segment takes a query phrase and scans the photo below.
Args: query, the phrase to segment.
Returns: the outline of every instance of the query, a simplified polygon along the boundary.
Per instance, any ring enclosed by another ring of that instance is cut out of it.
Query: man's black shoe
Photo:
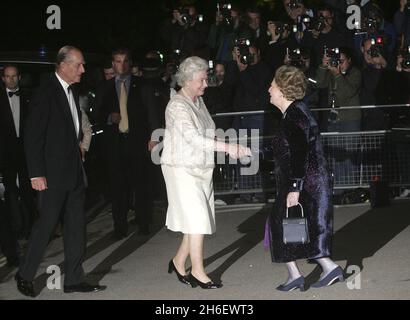
[[[15,279],[17,283],[17,288],[20,293],[26,296],[33,297],[37,296],[36,295],[34,289],[33,281],[28,281],[23,279],[18,272],[17,272],[15,276]]]
[[[80,283],[75,285],[64,285],[64,293],[70,293],[79,292],[83,293],[94,292],[102,291],[106,289],[106,286],[94,285],[89,284],[85,282]]]

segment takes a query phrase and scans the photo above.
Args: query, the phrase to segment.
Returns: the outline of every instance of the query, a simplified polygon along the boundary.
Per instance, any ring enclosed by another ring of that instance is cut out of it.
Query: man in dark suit
[[[17,248],[17,239],[12,229],[11,224],[11,218],[9,212],[6,207],[4,201],[0,198],[0,249],[6,258],[8,267],[18,267],[19,263],[18,253]],[[3,175],[3,151],[0,147],[0,175]],[[4,136],[0,134],[0,146],[4,145]]]
[[[100,121],[105,124],[104,133],[106,151],[112,195],[112,211],[114,223],[114,230],[113,239],[120,240],[127,236],[128,230],[127,212],[130,206],[130,197],[135,196],[135,209],[136,217],[135,221],[139,226],[139,233],[148,234],[152,213],[152,192],[151,188],[154,177],[151,171],[150,160],[150,152],[157,142],[150,141],[152,131],[159,127],[159,119],[156,112],[157,108],[153,86],[143,85],[141,80],[131,74],[131,56],[128,49],[120,49],[113,52],[112,57],[113,66],[116,76],[108,81],[103,100],[104,104],[100,113]]]
[[[33,229],[25,257],[16,276],[18,290],[23,294],[29,296],[35,296],[33,281],[49,240],[61,215],[63,219],[64,231],[65,271],[64,292],[93,292],[106,289],[98,285],[91,285],[86,282],[82,264],[85,255],[86,243],[86,225],[84,207],[86,180],[79,145],[82,138],[81,121],[81,113],[79,109],[79,98],[78,93],[72,85],[79,82],[84,71],[84,59],[80,50],[71,46],[65,46],[58,51],[56,65],[56,71],[47,81],[43,82],[31,101],[27,118],[24,143],[31,186],[38,192],[38,208],[40,215]]]
[[[24,126],[29,99],[28,94],[19,89],[19,84],[20,76],[19,71],[16,66],[9,65],[4,67],[2,78],[5,88],[0,90],[0,134],[2,137],[1,152],[3,156],[3,181],[5,188],[5,196],[6,206],[10,216],[9,222],[13,232],[17,238],[28,238],[35,215],[35,207],[33,197],[33,193],[28,176],[23,144]],[[19,197],[22,200],[20,205]]]

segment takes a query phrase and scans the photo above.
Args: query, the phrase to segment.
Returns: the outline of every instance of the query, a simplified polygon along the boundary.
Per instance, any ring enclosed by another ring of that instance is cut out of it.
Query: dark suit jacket
[[[0,94],[0,132],[1,140],[0,149],[0,154],[2,154],[3,165],[5,169],[16,168],[18,163],[21,163],[25,159],[20,159],[21,155],[20,148],[22,148],[21,140],[19,143],[16,132],[13,118],[7,93],[5,89],[1,87]],[[27,111],[29,101],[28,94],[20,90],[20,140],[24,137],[24,127]]]
[[[74,97],[77,109],[80,126],[80,133],[78,138],[77,138],[68,100],[63,88],[55,75],[53,73],[48,80],[43,82],[40,86],[30,102],[25,131],[24,144],[29,174],[29,178],[46,176],[48,188],[59,188],[69,190],[75,188],[83,177],[83,170],[79,147],[79,142],[82,138],[81,125],[81,113],[79,109],[79,97],[75,87],[73,90]]]
[[[127,108],[129,124],[129,139],[134,147],[132,151],[133,156],[139,158],[143,155],[145,159],[149,154],[147,150],[147,144],[151,137],[152,131],[160,127],[160,121],[157,112],[155,93],[153,87],[144,83],[136,77],[131,77],[130,87],[128,91]],[[107,146],[110,150],[112,146],[115,150],[115,148],[118,143],[118,124],[107,124],[107,119],[112,112],[120,113],[119,100],[115,84],[115,78],[107,81],[106,91],[104,94],[103,103],[99,117],[99,121],[104,124],[104,133],[107,139]]]

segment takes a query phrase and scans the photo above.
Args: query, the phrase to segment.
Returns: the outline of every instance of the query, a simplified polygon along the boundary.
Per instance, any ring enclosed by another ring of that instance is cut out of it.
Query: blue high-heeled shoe
[[[339,266],[334,269],[325,277],[323,279],[316,282],[311,285],[311,287],[317,288],[322,287],[329,286],[336,282],[338,279],[340,282],[344,282],[343,269]]]
[[[305,278],[302,276],[294,280],[288,284],[283,284],[279,285],[276,289],[280,291],[290,291],[294,290],[298,288],[301,290],[299,291],[305,291]]]

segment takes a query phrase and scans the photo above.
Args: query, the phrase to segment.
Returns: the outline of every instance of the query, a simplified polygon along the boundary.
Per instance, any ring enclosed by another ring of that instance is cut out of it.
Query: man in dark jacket
[[[34,202],[33,193],[28,176],[26,160],[24,153],[23,141],[26,117],[28,109],[29,97],[28,93],[19,89],[19,82],[20,78],[19,71],[14,65],[4,67],[2,79],[6,87],[0,91],[0,134],[3,138],[3,142],[0,146],[3,157],[3,177],[5,189],[5,201],[11,216],[11,224],[16,237],[21,238],[28,238],[36,213]]]
[[[251,44],[248,53],[242,51],[239,47],[234,47],[233,54],[234,61],[229,62],[227,68],[225,78],[225,82],[233,87],[233,110],[238,112],[253,111],[259,111],[269,108],[269,98],[268,89],[271,78],[271,73],[269,67],[264,63],[260,61],[260,53],[255,44]],[[262,137],[264,133],[265,125],[265,119],[264,114],[256,114],[248,115],[242,114],[234,117],[232,126],[237,132],[239,138],[246,138],[251,137],[252,129],[257,129],[260,137],[258,147],[262,146],[263,141]],[[246,177],[239,174],[241,166],[240,163],[237,167],[238,189],[246,189]],[[243,54],[248,54],[248,60],[246,65]],[[242,200],[249,201],[249,198],[242,196]]]
[[[84,59],[80,50],[71,46],[65,46],[58,51],[56,62],[56,72],[40,86],[30,103],[26,124],[24,140],[24,145],[31,186],[38,192],[38,209],[40,214],[39,219],[34,226],[25,257],[20,266],[19,271],[16,275],[17,287],[22,294],[32,297],[36,295],[33,282],[42,259],[51,235],[62,214],[64,225],[65,271],[64,293],[79,292],[95,292],[105,289],[103,286],[87,284],[82,264],[85,256],[86,240],[86,219],[84,210],[85,190],[87,182],[82,162],[79,144],[82,139],[81,114],[79,107],[79,96],[74,84],[80,82],[81,76],[84,72]]]
[[[150,141],[152,132],[159,127],[159,119],[156,113],[157,109],[154,90],[149,86],[144,85],[141,79],[131,75],[131,52],[126,49],[119,49],[112,52],[113,65],[116,77],[108,81],[103,99],[104,103],[99,116],[99,120],[104,126],[104,135],[107,161],[109,173],[112,197],[112,211],[114,223],[114,231],[113,238],[118,241],[128,236],[128,223],[127,214],[131,202],[130,197],[135,196],[135,204],[136,222],[139,226],[139,232],[145,235],[149,233],[149,227],[152,217],[152,194],[150,188],[146,184],[152,182],[153,176],[150,169],[151,165],[150,153],[156,142]]]
[[[168,43],[170,51],[175,52],[175,50],[180,50],[180,56],[182,60],[190,56],[199,56],[205,59],[209,59],[209,51],[207,46],[208,26],[200,19],[195,7],[191,5],[180,9],[174,9],[172,19],[166,21],[161,30],[161,34],[164,41]]]

